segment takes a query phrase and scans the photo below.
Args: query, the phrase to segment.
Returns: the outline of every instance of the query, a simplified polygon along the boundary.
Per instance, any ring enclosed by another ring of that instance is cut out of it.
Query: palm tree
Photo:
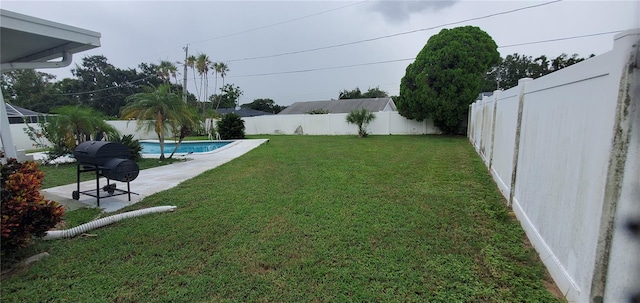
[[[219,73],[222,78],[223,82],[223,87],[224,85],[224,78],[229,70],[228,66],[223,62],[217,62],[212,65],[216,74],[216,83],[215,88],[217,91],[217,74]],[[219,107],[220,103],[220,98],[218,98],[218,101],[216,107],[216,111]]]
[[[205,54],[201,53],[196,57],[196,61],[195,66],[197,70],[201,77],[201,90],[204,86],[205,98],[199,100],[204,103],[202,103],[203,113],[203,117],[205,113],[205,105],[204,100],[208,100],[208,77],[209,67],[211,63],[209,57]]]
[[[195,70],[197,58],[193,55],[192,55],[187,58],[186,65],[192,69],[193,74],[194,84],[196,88],[196,92],[198,92],[198,99],[200,99],[200,95],[197,84],[196,78],[196,74]]]
[[[123,119],[136,119],[139,128],[145,126],[147,131],[153,130],[157,133],[161,153],[160,160],[164,160],[164,143],[167,132],[171,129],[177,129],[178,125],[184,123],[190,119],[186,116],[190,116],[188,106],[182,102],[181,96],[171,92],[169,84],[164,84],[149,92],[139,93],[132,95],[126,98],[127,104],[122,110],[121,114]]]
[[[214,73],[215,82],[214,87],[214,96],[217,89],[217,83],[218,73],[219,73],[221,69],[220,64],[224,64],[221,62],[214,62],[213,64],[212,62],[211,68],[213,69]],[[217,107],[216,108],[217,110]]]
[[[168,83],[172,76],[175,79],[177,83],[177,68],[175,64],[171,62],[163,60],[161,60],[159,65],[158,68],[158,76],[166,82],[164,83]]]
[[[200,118],[197,112],[192,108],[187,106],[187,112],[183,115],[177,119],[177,122],[174,126],[172,130],[173,134],[179,134],[179,139],[176,144],[174,149],[168,158],[171,159],[183,141],[185,137],[191,134],[193,130],[197,127],[200,121]]]
[[[361,110],[355,109],[350,112],[346,118],[347,122],[358,126],[358,134],[360,138],[367,136],[366,125],[375,119],[375,115],[364,108],[359,109]]]
[[[52,112],[58,115],[48,118],[49,122],[56,126],[57,132],[64,136],[66,145],[71,151],[79,144],[86,141],[95,140],[99,140],[104,136],[112,139],[120,136],[119,132],[112,126],[104,121],[103,116],[93,109],[85,106],[70,106],[70,105],[54,109]]]

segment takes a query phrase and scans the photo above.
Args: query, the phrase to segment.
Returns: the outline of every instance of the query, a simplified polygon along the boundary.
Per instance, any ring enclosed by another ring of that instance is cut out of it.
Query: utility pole
[[[184,69],[183,76],[184,74],[183,81],[183,102],[186,103],[187,103],[187,76],[188,68],[187,70],[188,51],[188,43],[183,49],[185,50],[185,54]]]

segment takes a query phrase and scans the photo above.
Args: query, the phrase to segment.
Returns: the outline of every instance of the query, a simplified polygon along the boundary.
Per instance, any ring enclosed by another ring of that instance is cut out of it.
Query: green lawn
[[[352,136],[273,136],[268,143],[235,160],[166,191],[147,198],[132,208],[176,204],[177,211],[131,219],[91,232],[95,236],[35,244],[31,249],[35,253],[47,250],[51,256],[23,270],[3,278],[0,290],[2,302],[72,301],[77,302],[365,302],[558,302],[544,287],[545,271],[532,249],[526,246],[523,230],[502,205],[503,200],[481,161],[465,138],[426,136],[374,136],[362,139]],[[80,212],[86,218],[95,215]]]

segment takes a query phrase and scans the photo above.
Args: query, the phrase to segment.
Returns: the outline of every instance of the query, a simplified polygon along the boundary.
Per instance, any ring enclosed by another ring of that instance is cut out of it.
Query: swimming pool
[[[203,140],[201,141],[183,141],[177,149],[176,154],[205,153],[211,152],[215,150],[224,147],[235,141],[207,141]],[[140,152],[144,155],[149,154],[160,154],[160,147],[158,141],[141,141],[142,151]],[[172,140],[171,142],[164,142],[164,151],[166,155],[170,155],[173,151],[176,145]]]

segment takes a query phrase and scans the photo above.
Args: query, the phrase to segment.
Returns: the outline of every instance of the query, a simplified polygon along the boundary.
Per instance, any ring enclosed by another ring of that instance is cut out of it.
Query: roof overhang
[[[99,47],[101,34],[97,32],[37,18],[5,10],[0,9],[0,60],[2,72],[18,69],[30,69],[62,67],[71,64],[71,55],[80,52]],[[63,58],[58,62],[46,62],[57,58]]]
[[[35,69],[65,67],[71,64],[73,54],[95,48],[100,46],[100,33],[37,18],[0,9],[0,73],[20,69]],[[5,154],[0,158],[0,162],[6,158],[17,158],[17,153],[13,141],[4,100],[0,93],[0,141]],[[61,61],[47,61],[61,57]]]

